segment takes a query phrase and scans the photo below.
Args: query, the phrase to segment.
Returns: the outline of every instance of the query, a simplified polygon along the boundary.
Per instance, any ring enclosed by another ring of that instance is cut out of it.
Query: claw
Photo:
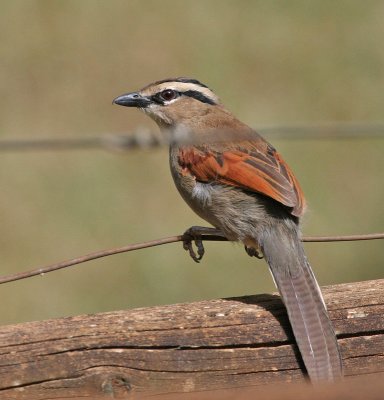
[[[199,263],[201,259],[202,259],[205,252],[205,251],[202,240],[196,237],[197,236],[192,236],[191,233],[187,232],[183,235],[187,235],[190,237],[183,241],[183,248],[187,251],[188,251],[191,257],[195,262]],[[193,247],[192,241],[193,242],[194,242],[196,246],[197,250],[197,255]]]
[[[263,254],[257,248],[253,247],[244,246],[245,248],[245,250],[250,257],[255,257],[259,259],[263,259]]]
[[[205,251],[203,243],[201,239],[197,239],[196,241],[195,239],[195,244],[197,248],[198,257],[198,261],[200,261],[203,257],[205,253]]]
[[[225,238],[224,234],[218,229],[209,227],[193,226],[184,232],[183,248],[188,251],[191,257],[195,262],[199,263],[203,257],[205,253],[205,251],[202,239],[202,235],[217,235],[221,236]],[[194,242],[197,250],[197,255],[194,249],[192,242]]]
[[[201,238],[203,234],[209,234],[213,232],[216,234],[217,230],[213,228],[201,227],[197,226],[193,226],[185,231],[184,236],[185,238],[183,242],[183,248],[188,251],[190,256],[195,262],[199,263],[202,258],[203,258],[205,251],[202,239]],[[193,241],[197,250],[197,255],[193,247]]]

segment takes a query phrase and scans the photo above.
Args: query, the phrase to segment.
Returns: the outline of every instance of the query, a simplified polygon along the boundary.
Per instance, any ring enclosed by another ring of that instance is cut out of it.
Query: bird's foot
[[[184,232],[183,237],[183,248],[188,251],[190,256],[195,262],[199,263],[202,258],[203,258],[205,251],[202,239],[202,235],[219,235],[225,237],[220,230],[214,228],[197,226],[192,226]],[[193,242],[194,242],[197,250],[197,255],[193,247]]]
[[[245,245],[245,250],[250,257],[255,257],[259,259],[263,259],[263,255],[260,249],[253,247],[249,247]]]

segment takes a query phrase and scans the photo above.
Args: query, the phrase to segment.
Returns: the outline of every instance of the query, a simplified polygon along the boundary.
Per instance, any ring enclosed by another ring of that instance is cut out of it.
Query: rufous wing
[[[260,193],[273,199],[290,208],[292,216],[300,216],[304,212],[305,202],[302,191],[296,179],[288,166],[272,146],[266,145],[262,149],[248,141],[244,146],[239,145],[233,148],[218,151],[205,146],[191,146],[179,148],[179,163],[182,169],[182,173],[191,175],[201,182],[217,182],[254,192]]]

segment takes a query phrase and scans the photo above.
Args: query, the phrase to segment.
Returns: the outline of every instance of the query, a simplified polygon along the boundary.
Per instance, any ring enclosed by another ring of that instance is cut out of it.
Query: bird
[[[181,77],[156,81],[135,92],[126,93],[114,99],[113,104],[138,108],[155,121],[169,142],[169,160],[171,173],[176,187],[184,200],[196,214],[211,224],[214,228],[192,227],[185,234],[196,241],[198,256],[191,247],[191,240],[185,240],[184,245],[196,262],[200,261],[204,251],[200,238],[203,233],[216,233],[229,240],[243,243],[248,254],[260,258],[264,257],[286,308],[291,327],[310,381],[315,382],[335,381],[343,376],[342,360],[335,333],[318,283],[306,256],[301,240],[300,222],[306,208],[306,202],[301,188],[291,169],[274,147],[253,129],[241,121],[223,105],[220,99],[208,86],[193,78]]]

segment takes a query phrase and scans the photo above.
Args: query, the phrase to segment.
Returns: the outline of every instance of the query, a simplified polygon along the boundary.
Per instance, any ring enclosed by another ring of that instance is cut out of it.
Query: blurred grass
[[[259,1],[197,0],[191,2],[171,0],[155,1],[48,0],[44,1],[2,0],[0,18],[1,89],[0,104],[0,136],[16,138],[82,136],[131,131],[139,125],[155,129],[154,125],[137,111],[112,107],[111,100],[123,92],[136,89],[154,80],[175,76],[194,76],[214,89],[230,109],[251,125],[328,121],[374,121],[383,119],[384,99],[384,3],[380,1]],[[1,274],[25,270],[99,249],[181,233],[188,226],[201,223],[180,199],[169,176],[167,150],[126,154],[85,151],[0,154]],[[265,265],[246,256],[241,246],[224,243],[208,243],[204,262],[198,266],[186,256],[180,245],[170,245],[113,257],[36,278],[1,286],[0,323],[8,323],[116,309],[272,291],[273,285]],[[306,234],[353,233],[383,231],[383,160],[384,140],[363,140],[274,141],[301,181],[310,205],[303,229]],[[321,284],[368,279],[382,277],[382,242],[307,245],[308,254]]]

